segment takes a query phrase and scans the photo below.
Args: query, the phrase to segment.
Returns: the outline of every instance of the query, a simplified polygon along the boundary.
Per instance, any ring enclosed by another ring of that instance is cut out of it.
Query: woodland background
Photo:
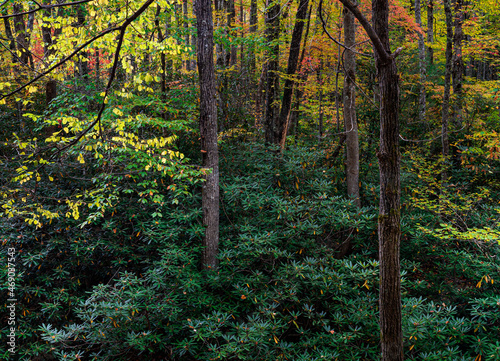
[[[378,215],[380,198],[379,147],[381,97],[373,48],[363,28],[338,2],[298,1],[216,0],[213,5],[214,43],[212,61],[215,67],[214,97],[206,103],[198,83],[198,25],[192,1],[87,0],[72,2],[4,1],[0,6],[0,118],[1,281],[8,279],[8,248],[16,248],[17,353],[14,357],[1,342],[0,357],[28,360],[320,360],[380,360]],[[499,41],[500,7],[496,0],[390,0],[389,35],[398,71],[399,83],[400,222],[402,344],[407,360],[500,360],[500,234]],[[208,210],[202,194],[216,172],[221,195]],[[207,144],[202,112],[209,102],[216,113],[208,130],[218,141]],[[207,236],[206,213],[217,219],[216,233]],[[371,22],[371,4],[364,0],[356,7]],[[2,341],[8,333],[6,309],[0,310]],[[219,170],[204,161],[216,151]],[[2,282],[2,304],[6,303],[7,283]]]

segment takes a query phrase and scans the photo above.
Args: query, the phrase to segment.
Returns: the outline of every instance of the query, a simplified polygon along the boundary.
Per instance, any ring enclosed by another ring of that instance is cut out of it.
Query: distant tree
[[[309,4],[309,0],[300,0],[298,6],[295,23],[289,48],[290,48],[287,69],[287,77],[284,86],[284,90],[279,118],[278,132],[281,136],[280,141],[283,147],[284,146],[289,126],[290,112],[292,101],[294,82],[292,78],[296,74],[300,51],[300,45],[305,21],[307,18],[307,12]]]

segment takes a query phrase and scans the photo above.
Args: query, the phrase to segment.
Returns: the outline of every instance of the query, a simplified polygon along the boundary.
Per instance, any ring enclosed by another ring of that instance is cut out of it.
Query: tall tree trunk
[[[269,144],[279,144],[281,137],[278,124],[279,109],[277,104],[279,83],[278,71],[279,61],[279,34],[280,12],[280,3],[274,0],[267,0],[266,15],[266,39],[269,45],[269,50],[267,56],[267,70],[265,99],[265,142]]]
[[[424,35],[419,31],[422,31],[421,6],[421,0],[415,0],[415,21],[420,27],[418,34],[418,43],[419,65],[419,71],[420,77],[418,103],[418,118],[421,122],[425,120],[426,116],[426,89],[425,85],[426,79],[426,71],[425,50]]]
[[[17,51],[21,54],[17,57],[21,64],[28,66],[29,64],[29,52],[28,39],[26,29],[26,25],[24,19],[24,15],[14,15],[14,28],[16,35],[16,45]],[[24,11],[22,3],[15,2],[13,6],[14,14],[18,14]]]
[[[449,108],[451,84],[452,62],[453,34],[453,21],[450,0],[444,0],[444,7],[446,26],[446,35],[445,66],[444,89],[442,108],[442,154],[445,160],[445,168],[446,170],[446,164],[449,154],[449,140],[448,136],[449,118]],[[447,178],[447,172],[443,169],[442,176],[443,183]]]
[[[12,63],[18,62],[17,61],[17,57],[15,54],[16,46],[15,41],[10,23],[10,19],[9,18],[5,18],[3,20],[4,22],[4,26],[6,34],[6,36],[9,41],[9,48],[11,52],[12,58]],[[6,11],[2,11],[2,15],[6,15]]]
[[[429,64],[433,64],[433,60],[434,55],[433,51],[432,44],[434,41],[434,28],[433,30],[434,24],[434,0],[427,0],[427,43],[428,41],[429,45],[427,48],[427,56]]]
[[[380,146],[378,155],[380,176],[380,199],[378,225],[379,241],[380,281],[380,292],[379,301],[382,361],[396,361],[403,360],[403,343],[401,305],[400,261],[400,163],[399,140],[399,78],[395,60],[383,59],[377,50],[375,56],[380,88]],[[372,20],[374,29],[387,53],[391,53],[389,42],[389,5],[388,0],[372,0]]]
[[[462,54],[462,43],[464,38],[463,29],[464,14],[463,13],[463,0],[455,0],[455,18],[454,22],[455,30],[453,40],[453,47],[454,47],[452,63],[452,79],[454,99],[454,120],[456,128],[459,129],[462,124],[462,105],[463,91],[462,86],[463,80],[464,66]]]
[[[296,72],[300,53],[300,45],[305,21],[307,18],[307,12],[309,4],[309,0],[300,0],[297,11],[296,20],[294,27],[290,44],[290,48],[287,68],[287,76],[285,81],[284,90],[278,124],[278,131],[281,136],[280,142],[283,148],[284,146],[289,126],[289,118],[292,101],[294,82],[292,79]]]
[[[182,4],[183,14],[183,21],[184,39],[185,45],[189,50],[190,46],[190,40],[189,27],[188,8],[188,4],[187,0],[183,0]],[[187,71],[191,71],[191,60],[188,58],[185,62],[185,67]]]
[[[205,228],[205,234],[202,242],[203,250],[201,263],[204,269],[216,269],[218,264],[217,258],[219,238],[219,166],[217,136],[217,109],[214,100],[216,96],[215,79],[215,72],[213,58],[213,28],[211,0],[196,0],[195,10],[197,22],[198,44],[197,56],[200,88],[200,129],[202,160],[203,168],[207,170],[203,187],[202,194],[203,224]]]
[[[214,0],[215,7],[216,21],[216,27],[222,27],[226,25],[226,18],[225,14],[226,8],[226,4],[225,0]],[[223,68],[227,66],[226,58],[227,59],[225,47],[221,44],[216,44],[216,60],[217,66]]]
[[[250,9],[250,25],[249,30],[255,37],[255,35],[257,31],[257,0],[251,0]],[[254,43],[249,48],[249,63],[250,73],[252,77],[252,78],[255,76],[256,64],[255,50],[256,50]]]
[[[344,122],[346,134],[346,174],[347,192],[348,196],[354,199],[357,207],[361,207],[359,188],[359,146],[358,129],[356,113],[356,105],[355,101],[356,95],[355,89],[356,69],[356,56],[354,52],[346,49],[344,60],[344,89],[343,94]],[[355,50],[356,34],[355,20],[354,16],[348,9],[344,9],[344,14],[343,18],[344,26],[344,43],[346,47]]]
[[[301,54],[298,63],[298,67],[297,72],[299,72],[298,81],[294,89],[295,89],[294,93],[295,101],[290,116],[288,133],[295,135],[297,129],[299,116],[300,114],[299,107],[300,109],[300,103],[303,92],[299,85],[301,83],[305,81],[307,77],[307,72],[300,73],[305,54],[306,47],[306,43],[308,38],[310,26],[310,21],[312,10],[312,4],[308,10],[306,31],[304,36]]]
[[[323,118],[323,85],[321,77],[320,69],[324,68],[323,67],[323,65],[321,61],[317,73],[317,81],[319,86],[318,107],[318,111],[319,115],[318,120],[318,142],[321,142],[323,137],[324,129]]]

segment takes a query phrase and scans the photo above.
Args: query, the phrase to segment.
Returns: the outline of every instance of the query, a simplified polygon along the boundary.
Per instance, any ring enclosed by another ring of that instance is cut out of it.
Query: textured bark
[[[224,15],[226,10],[225,1],[223,0],[215,0],[214,2],[215,6],[216,22],[216,27],[226,26],[226,18]],[[222,44],[216,44],[216,62],[219,67],[227,67],[227,61],[226,50]]]
[[[300,47],[303,29],[304,27],[304,22],[307,18],[307,12],[309,4],[309,0],[300,0],[299,3],[296,16],[296,21],[294,27],[290,44],[290,48],[287,68],[287,77],[285,81],[284,90],[278,124],[278,131],[281,136],[280,142],[282,146],[284,146],[289,126],[289,118],[292,100],[294,81],[290,78],[296,74],[300,52]]]
[[[197,22],[198,44],[198,50],[197,54],[200,90],[200,125],[201,147],[203,168],[208,170],[203,187],[202,194],[203,224],[205,228],[205,232],[203,240],[202,267],[206,269],[216,269],[218,262],[217,258],[219,238],[219,165],[217,139],[217,112],[215,100],[216,96],[215,81],[215,74],[213,58],[213,26],[211,0],[197,0],[195,9]]]
[[[375,54],[377,73],[380,86],[380,148],[378,153],[380,177],[380,198],[378,228],[379,238],[380,284],[380,291],[379,302],[382,361],[396,361],[403,360],[403,347],[401,315],[400,251],[400,165],[399,142],[399,80],[395,60],[389,61],[381,57],[377,50]],[[372,16],[373,26],[386,52],[390,54],[389,37],[389,26],[388,22],[389,8],[388,0],[372,0]]]
[[[250,7],[250,25],[249,30],[254,36],[257,31],[257,0],[251,0]],[[255,46],[253,43],[249,48],[249,64],[250,72],[252,76],[255,74],[256,67]]]
[[[433,30],[434,24],[434,0],[427,0],[427,42],[430,44],[427,48],[427,56],[429,64],[433,65],[433,59],[434,55],[433,50],[431,45],[434,41],[434,28]]]
[[[462,102],[463,92],[462,88],[463,80],[464,66],[462,54],[462,43],[464,38],[463,29],[464,14],[463,13],[463,0],[455,0],[455,14],[454,24],[455,30],[453,40],[453,49],[454,47],[452,62],[453,63],[452,70],[452,79],[454,99],[453,106],[454,104],[454,121],[457,129],[461,127],[462,123]]]
[[[310,26],[310,21],[312,10],[312,5],[311,5],[308,12],[306,30],[303,41],[302,50],[298,64],[298,68],[297,72],[299,73],[297,85],[294,87],[295,91],[294,93],[295,101],[290,116],[288,133],[295,135],[298,125],[298,121],[300,113],[299,106],[300,108],[300,103],[303,92],[299,85],[301,83],[305,81],[307,77],[307,72],[301,72],[302,64],[305,54],[306,47],[306,43],[308,38]]]
[[[8,18],[4,18],[3,21],[7,39],[9,40],[9,49],[11,50],[12,54],[12,61],[14,64],[17,60],[17,58],[15,54],[16,44],[15,46],[15,41],[10,23],[10,19]],[[2,11],[2,15],[6,15],[6,12]]]
[[[348,196],[354,199],[357,206],[360,207],[359,181],[359,147],[358,128],[356,114],[356,105],[355,101],[356,95],[355,89],[356,69],[356,54],[352,51],[346,49],[344,53],[344,89],[343,94],[344,122],[346,134],[346,174],[347,192]],[[344,24],[344,42],[345,46],[354,50],[356,41],[356,28],[353,14],[345,8],[343,20]]]
[[[266,39],[268,43],[269,49],[267,56],[267,71],[265,97],[265,115],[264,119],[265,135],[265,142],[269,144],[279,144],[281,137],[278,124],[279,108],[277,104],[279,83],[278,71],[279,63],[279,34],[280,12],[280,3],[273,0],[267,0],[266,15]]]
[[[29,64],[29,53],[28,38],[26,30],[26,26],[23,15],[15,15],[14,18],[14,28],[16,35],[16,47],[20,54],[18,59],[22,64],[27,65]],[[15,3],[13,6],[14,14],[17,14],[23,12],[23,7],[22,3]]]
[[[444,7],[446,26],[446,39],[445,62],[444,92],[442,106],[442,153],[444,158],[447,159],[449,155],[449,140],[448,136],[449,120],[449,108],[451,85],[452,59],[453,37],[453,21],[450,0],[444,0]],[[447,176],[446,171],[443,171],[441,179],[446,180]]]
[[[425,51],[425,47],[424,36],[422,32],[418,32],[418,45],[419,67],[420,81],[419,85],[418,106],[418,117],[419,121],[424,121],[426,117],[426,89],[425,85],[426,79],[426,70]],[[415,20],[418,25],[422,28],[421,9],[421,0],[415,0]]]

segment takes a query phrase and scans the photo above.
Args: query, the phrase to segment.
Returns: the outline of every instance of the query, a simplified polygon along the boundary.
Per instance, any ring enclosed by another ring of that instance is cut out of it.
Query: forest
[[[458,360],[477,361],[500,360],[500,7],[498,0],[2,0],[0,7],[0,304],[0,360],[297,360]]]

